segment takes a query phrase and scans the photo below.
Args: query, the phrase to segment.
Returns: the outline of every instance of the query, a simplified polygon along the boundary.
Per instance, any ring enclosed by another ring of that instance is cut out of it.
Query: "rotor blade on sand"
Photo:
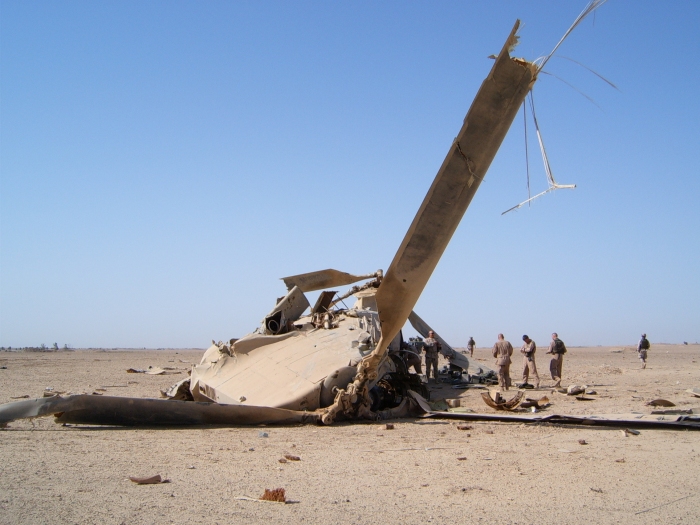
[[[317,423],[318,415],[313,413],[275,408],[240,405],[225,405],[209,403],[155,399],[84,395],[72,395],[63,397],[59,396],[27,400],[0,405],[0,426],[14,420],[46,416],[55,414],[59,423],[129,426],[187,426],[210,425],[243,425]]]

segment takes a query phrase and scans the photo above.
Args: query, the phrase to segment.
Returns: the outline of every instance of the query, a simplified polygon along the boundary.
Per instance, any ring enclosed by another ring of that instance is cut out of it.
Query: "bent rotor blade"
[[[371,274],[363,275],[355,275],[332,269],[311,272],[282,278],[289,291],[296,285],[300,288],[302,292],[308,292],[351,284],[360,281],[374,278],[380,275],[380,271]]]
[[[19,401],[0,405],[0,425],[19,419],[33,418],[55,414],[57,423],[129,426],[184,426],[217,425],[233,426],[240,425],[313,423],[318,422],[318,415],[311,413],[276,408],[239,405],[226,405],[188,401],[83,395],[70,395]]]
[[[509,49],[517,41],[516,32],[521,22],[517,21],[495,62],[490,73],[480,88],[464,121],[462,128],[449,151],[389,268],[376,296],[382,331],[380,343],[367,361],[368,367],[376,366],[384,355],[389,342],[397,335],[411,312],[485,175],[525,97],[537,78],[537,67],[525,60],[510,58]]]
[[[433,329],[430,325],[423,320],[414,310],[408,315],[408,320],[412,326],[423,338],[427,338],[430,331],[433,331],[435,334],[435,339],[447,350],[452,353],[456,353],[454,349],[437,333]]]
[[[408,320],[412,326],[422,337],[427,338],[430,331],[434,331],[435,339],[441,344],[443,355],[448,358],[449,362],[466,370],[468,370],[470,364],[468,359],[462,354],[454,350],[439,334],[435,332],[431,326],[427,323],[413,310],[409,315]]]

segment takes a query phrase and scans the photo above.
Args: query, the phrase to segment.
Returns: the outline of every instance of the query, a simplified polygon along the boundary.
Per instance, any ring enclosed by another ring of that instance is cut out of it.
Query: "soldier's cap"
[[[529,339],[528,335],[524,335],[523,334],[522,339],[525,340]]]
[[[646,337],[646,334],[644,333],[643,332],[642,337]]]

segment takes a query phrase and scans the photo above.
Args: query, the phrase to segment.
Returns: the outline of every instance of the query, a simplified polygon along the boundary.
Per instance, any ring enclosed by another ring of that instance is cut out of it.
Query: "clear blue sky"
[[[515,21],[522,19],[521,43],[514,54],[531,60],[549,52],[585,5],[585,1],[429,2],[25,2],[2,0],[0,12],[0,346],[58,345],[117,347],[206,347],[211,339],[237,338],[252,330],[285,290],[279,277],[325,268],[364,273],[388,266],[464,118],[466,111]],[[479,345],[491,345],[499,331],[516,343],[524,332],[543,345],[554,330],[570,345],[631,344],[645,331],[653,342],[700,341],[700,103],[700,2],[611,0],[578,28],[557,52],[597,71],[620,87],[618,92],[576,64],[554,57],[545,68],[595,99],[600,109],[554,76],[542,75],[534,89],[538,117],[556,179],[579,187],[553,193],[514,213],[499,214],[527,197],[523,121],[518,117],[415,310],[451,343],[460,347],[473,335]],[[529,136],[533,195],[547,186],[533,133]]]

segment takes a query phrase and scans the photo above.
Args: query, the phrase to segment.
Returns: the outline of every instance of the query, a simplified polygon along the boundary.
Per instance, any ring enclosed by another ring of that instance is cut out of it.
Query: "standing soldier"
[[[428,334],[428,337],[423,342],[425,352],[426,374],[427,379],[429,383],[431,372],[431,368],[432,366],[435,382],[438,382],[438,354],[440,350],[440,343],[435,338],[435,333],[431,330]]]
[[[513,352],[512,346],[509,342],[504,340],[503,334],[498,334],[498,340],[495,344],[492,350],[493,356],[496,360],[497,370],[500,389],[508,390],[511,385],[511,379],[509,374],[509,370],[511,362],[511,356]]]
[[[639,358],[642,363],[642,369],[646,369],[647,351],[650,347],[650,343],[646,337],[646,334],[642,334],[639,342],[637,348]]]
[[[552,343],[551,341],[547,354],[551,354],[552,358],[550,362],[550,371],[552,378],[555,382],[553,386],[556,387],[561,387],[561,382],[563,363],[563,357],[567,350],[564,343],[558,337],[558,333],[552,333]]]
[[[467,345],[468,352],[469,350],[470,357],[473,357],[473,353],[475,348],[475,342],[472,336],[471,338],[471,335]]]
[[[534,341],[530,339],[527,335],[523,335],[522,340],[523,338],[524,343],[519,351],[523,354],[523,383],[521,387],[525,386],[528,382],[529,376],[531,373],[535,380],[535,388],[539,388],[540,381],[536,366],[535,359],[536,345]]]

